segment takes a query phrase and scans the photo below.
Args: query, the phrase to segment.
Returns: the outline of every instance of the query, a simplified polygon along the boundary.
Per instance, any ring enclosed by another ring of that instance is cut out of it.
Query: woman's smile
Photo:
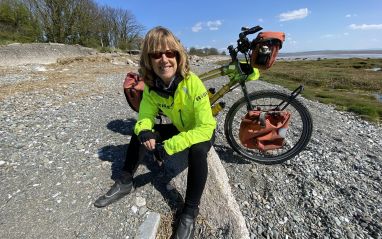
[[[155,74],[163,80],[166,85],[168,85],[174,77],[176,75],[177,67],[177,60],[175,56],[167,53],[172,51],[168,47],[164,52],[160,52],[159,51],[158,56],[154,57],[151,57],[151,61]],[[160,56],[160,58],[156,58],[156,57]]]

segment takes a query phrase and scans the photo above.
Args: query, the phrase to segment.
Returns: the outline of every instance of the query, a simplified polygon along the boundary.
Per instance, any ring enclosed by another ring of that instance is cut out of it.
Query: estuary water
[[[300,60],[307,59],[305,60],[324,59],[341,59],[358,58],[365,59],[369,58],[378,59],[382,59],[382,54],[303,54],[299,55],[298,53],[294,53],[290,54],[286,53],[287,54],[280,54],[277,59],[288,60]]]

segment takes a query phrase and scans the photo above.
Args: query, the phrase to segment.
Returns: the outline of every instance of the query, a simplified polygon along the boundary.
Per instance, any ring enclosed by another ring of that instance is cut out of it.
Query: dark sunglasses
[[[168,50],[164,52],[159,52],[149,53],[149,56],[154,59],[160,59],[164,53],[167,58],[172,58],[176,57],[177,53],[177,51]]]

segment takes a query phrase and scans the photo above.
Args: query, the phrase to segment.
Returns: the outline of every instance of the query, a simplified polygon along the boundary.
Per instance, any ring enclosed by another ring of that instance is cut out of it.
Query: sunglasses
[[[164,52],[159,52],[149,53],[149,56],[154,59],[160,59],[164,53],[167,58],[172,58],[176,57],[177,53],[177,51],[168,50]]]

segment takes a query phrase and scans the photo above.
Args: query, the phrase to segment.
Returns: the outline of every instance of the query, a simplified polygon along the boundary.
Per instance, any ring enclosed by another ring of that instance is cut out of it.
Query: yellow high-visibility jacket
[[[151,90],[148,86],[145,86],[142,99],[139,110],[138,119],[134,129],[136,136],[143,130],[152,130],[155,122],[155,118],[160,109],[173,123],[180,133],[167,140],[164,141],[164,148],[169,155],[182,151],[194,144],[210,140],[212,136],[213,132],[216,127],[216,121],[212,114],[211,107],[207,91],[203,83],[194,73],[190,72],[178,85],[175,91],[174,97],[170,96],[167,98],[160,95],[155,90]]]

